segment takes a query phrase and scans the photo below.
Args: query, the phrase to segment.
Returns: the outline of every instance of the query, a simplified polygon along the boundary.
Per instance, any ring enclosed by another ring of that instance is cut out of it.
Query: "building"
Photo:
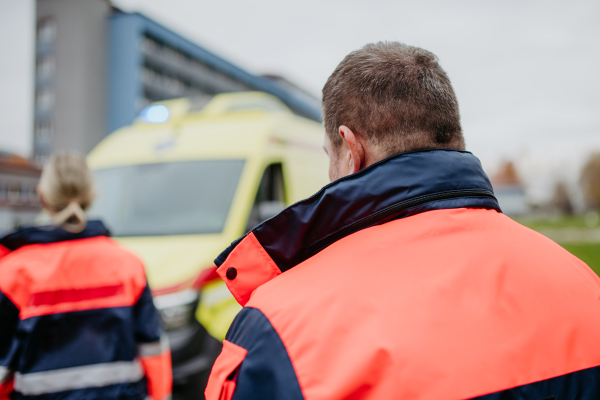
[[[33,153],[35,161],[42,164],[53,151],[72,149],[87,153],[107,134],[107,61],[108,51],[107,47],[108,27],[106,23],[112,12],[112,8],[106,0],[37,0],[37,17],[34,128],[33,143]]]
[[[34,159],[42,164],[51,153],[58,150],[73,149],[87,153],[106,135],[123,126],[130,124],[142,109],[152,102],[172,98],[237,91],[254,90],[267,92],[279,98],[297,114],[320,121],[320,101],[279,78],[254,75],[231,63],[138,13],[125,13],[112,6],[108,0],[37,0],[36,88],[34,142]]]
[[[0,151],[0,237],[9,232],[23,225],[28,225],[32,223],[39,213],[41,209],[41,205],[36,191],[41,173],[40,169],[29,161],[16,155]]]
[[[498,171],[491,179],[495,195],[504,214],[511,216],[522,216],[528,214],[531,210],[527,200],[526,192],[515,166],[513,162],[503,162]]]

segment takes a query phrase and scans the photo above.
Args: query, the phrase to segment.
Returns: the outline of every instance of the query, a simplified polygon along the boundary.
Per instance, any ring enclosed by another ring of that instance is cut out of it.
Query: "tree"
[[[512,161],[506,161],[501,164],[497,174],[492,178],[492,183],[500,185],[521,185],[521,181],[515,166]]]
[[[573,208],[568,191],[564,182],[557,182],[552,199],[552,203],[554,207],[562,213],[568,215],[573,215]]]
[[[585,200],[589,208],[596,209],[600,209],[600,153],[592,154],[584,166],[581,174],[580,181]]]

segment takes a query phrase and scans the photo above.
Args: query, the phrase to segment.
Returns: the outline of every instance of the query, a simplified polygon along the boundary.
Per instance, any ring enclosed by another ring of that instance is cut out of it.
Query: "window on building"
[[[39,81],[43,81],[48,80],[53,78],[55,65],[54,61],[54,57],[51,55],[47,55],[45,56],[41,56],[37,58],[36,65],[36,79]]]
[[[37,29],[37,38],[36,38],[38,46],[44,46],[51,45],[54,43],[56,36],[56,24],[54,19],[50,18],[45,18],[39,21],[38,20]]]
[[[54,105],[54,93],[52,89],[48,87],[39,90],[36,94],[36,109],[40,112],[46,112],[52,110]]]
[[[7,199],[8,195],[8,184],[5,182],[0,182],[0,201],[4,200],[5,201]]]
[[[52,125],[55,103],[54,80],[56,66],[55,65],[54,50],[56,38],[56,23],[54,19],[48,18],[38,19],[36,37],[35,102],[34,160],[39,164],[45,163],[50,153],[53,133]]]
[[[144,55],[143,67],[140,73],[140,78],[144,86],[144,96],[156,101],[186,96],[193,96],[226,92],[249,90],[246,86],[230,76],[195,58],[190,54],[169,45],[150,35],[144,35],[140,43],[141,49]]]
[[[19,202],[21,195],[21,186],[18,182],[14,182],[10,184],[9,183],[8,192],[8,199],[9,203],[14,204],[20,203]]]

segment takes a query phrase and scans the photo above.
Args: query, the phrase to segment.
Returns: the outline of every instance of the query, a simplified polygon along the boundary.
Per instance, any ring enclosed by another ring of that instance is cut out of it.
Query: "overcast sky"
[[[554,174],[574,174],[577,162],[589,151],[600,147],[600,0],[535,1],[515,0],[491,1],[431,0],[427,1],[349,0],[304,0],[295,2],[278,0],[222,0],[209,2],[190,0],[114,0],[115,5],[127,11],[139,11],[188,38],[256,73],[279,73],[318,94],[328,76],[347,53],[369,42],[381,40],[394,40],[423,47],[435,53],[452,80],[459,100],[467,145],[490,169],[501,159],[516,158],[529,168],[523,174],[534,180],[536,170],[554,168]],[[33,26],[32,0],[0,0],[0,32],[4,38],[10,36],[15,42],[0,44],[0,50],[9,47],[21,58],[8,61],[3,55],[0,67],[0,106],[6,108],[8,98],[13,111],[8,116],[5,108],[0,115],[0,147],[28,150],[30,132],[9,130],[3,118],[17,119],[30,113],[29,109],[18,112],[16,103],[30,87],[22,83],[32,75],[28,66],[14,67],[27,58],[31,39],[29,31]]]

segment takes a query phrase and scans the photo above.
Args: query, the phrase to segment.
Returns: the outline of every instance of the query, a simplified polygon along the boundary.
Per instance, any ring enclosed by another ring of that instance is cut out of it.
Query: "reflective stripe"
[[[140,357],[150,357],[157,356],[170,349],[167,335],[163,333],[159,341],[148,343],[138,344],[138,353]]]
[[[93,387],[100,387],[115,384],[132,382],[136,382],[142,379],[144,375],[143,369],[138,360],[130,362],[118,362],[98,364],[40,372],[25,374],[16,373],[14,385],[16,391],[26,395],[37,395],[49,393]]]
[[[162,399],[159,400],[172,400],[172,396],[170,393],[168,396]],[[153,400],[152,398],[148,396],[143,400]]]
[[[122,296],[125,292],[125,288],[123,284],[91,288],[74,288],[63,290],[57,290],[34,293],[30,296],[29,306],[56,305],[63,303],[73,303],[103,298],[118,297]]]
[[[0,367],[0,384],[2,383],[10,376],[11,372],[8,368],[1,366]]]

